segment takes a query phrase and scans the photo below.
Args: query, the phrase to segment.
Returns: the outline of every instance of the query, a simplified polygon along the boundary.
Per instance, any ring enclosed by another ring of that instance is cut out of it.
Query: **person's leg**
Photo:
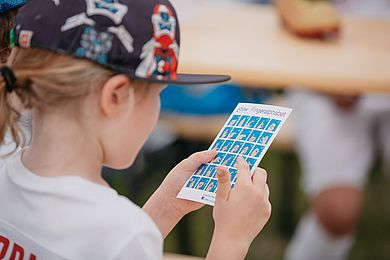
[[[289,244],[285,255],[285,259],[292,260],[314,260],[345,259],[353,242],[353,236],[351,235],[339,237],[332,237],[318,221],[318,220],[311,212],[303,216],[295,232],[293,240]]]
[[[312,202],[312,210],[317,220],[333,238],[348,236],[354,232],[361,212],[362,200],[363,195],[361,188],[349,186],[341,186],[339,187],[331,187],[327,188],[316,196]]]
[[[373,151],[371,136],[371,120],[360,113],[359,106],[353,110],[346,111],[340,110],[325,96],[307,92],[297,92],[290,95],[290,100],[294,110],[294,122],[296,126],[296,133],[297,151],[303,168],[303,187],[305,191],[311,198],[311,210],[301,219],[293,238],[286,251],[286,259],[293,260],[333,259],[331,260],[344,259],[348,253],[353,241],[353,234],[360,215],[362,200],[363,188],[367,177],[367,173],[372,161]]]

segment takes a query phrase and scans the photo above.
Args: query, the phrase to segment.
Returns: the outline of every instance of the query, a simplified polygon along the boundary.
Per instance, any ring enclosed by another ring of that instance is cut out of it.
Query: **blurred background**
[[[280,105],[294,108],[293,114],[276,139],[259,166],[267,170],[273,208],[270,221],[251,246],[247,259],[390,259],[390,126],[390,1],[386,0],[282,0],[272,3],[268,1],[210,0],[174,0],[181,24],[180,71],[225,73],[233,76],[232,83],[216,86],[197,86],[193,87],[169,86],[162,94],[162,116],[155,131],[132,167],[119,173],[107,168],[103,169],[105,178],[122,194],[142,206],[172,168],[180,161],[196,151],[207,149],[232,110],[240,102],[249,102]],[[213,230],[212,207],[206,207],[185,217],[166,239],[164,251],[205,258]]]

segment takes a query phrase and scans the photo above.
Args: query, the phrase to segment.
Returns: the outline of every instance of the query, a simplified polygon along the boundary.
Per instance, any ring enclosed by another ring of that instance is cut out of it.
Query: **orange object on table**
[[[276,0],[276,5],[282,20],[287,28],[294,33],[300,36],[307,37],[321,38],[331,36],[337,36],[340,30],[341,22],[338,14],[331,1],[321,0]]]

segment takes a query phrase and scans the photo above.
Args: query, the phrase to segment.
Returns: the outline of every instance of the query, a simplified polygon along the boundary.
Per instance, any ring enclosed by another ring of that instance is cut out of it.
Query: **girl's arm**
[[[271,207],[269,200],[269,190],[266,181],[266,171],[257,168],[252,177],[251,176],[249,167],[245,160],[240,157],[237,161],[238,175],[236,185],[234,189],[230,190],[230,174],[226,167],[217,167],[218,189],[216,195],[216,202],[213,213],[215,224],[214,234],[207,257],[208,260],[215,260],[244,259],[250,245],[253,240],[262,229],[270,217]],[[179,199],[175,198],[186,181],[201,164],[209,162],[214,158],[216,151],[207,151],[194,154],[180,163],[170,172],[161,185],[147,202],[143,208],[155,222],[165,238],[183,216],[190,212],[201,208],[203,204],[186,200]]]
[[[271,212],[271,205],[269,201],[269,190],[266,181],[267,177],[266,172],[262,169],[257,168],[251,178],[249,166],[241,156],[237,161],[238,174],[237,181],[234,189],[230,190],[230,173],[226,168],[220,167],[217,168],[217,174],[219,186],[217,191],[216,202],[213,213],[215,224],[214,234],[212,240],[206,260],[231,260],[244,259],[253,240],[263,228],[269,219]]]

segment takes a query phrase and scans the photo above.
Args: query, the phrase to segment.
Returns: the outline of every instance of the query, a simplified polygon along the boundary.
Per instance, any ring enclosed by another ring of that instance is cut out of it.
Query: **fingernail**
[[[220,177],[224,176],[224,172],[218,169],[217,168],[217,172],[216,170],[218,176]]]

